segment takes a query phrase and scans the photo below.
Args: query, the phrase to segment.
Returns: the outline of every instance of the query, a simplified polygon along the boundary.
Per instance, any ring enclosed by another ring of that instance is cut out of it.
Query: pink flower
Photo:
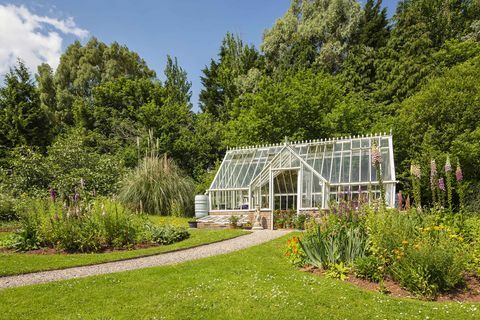
[[[439,185],[439,189],[442,191],[446,191],[444,179],[443,177],[438,180]]]
[[[455,174],[456,176],[456,180],[459,182],[463,180],[463,174],[459,163],[457,163],[457,166]]]
[[[430,176],[431,184],[434,185],[435,185],[437,172],[436,163],[434,159],[432,159],[431,162],[431,178]]]
[[[378,164],[380,164],[382,160],[381,153],[378,147],[374,144],[372,147],[371,153],[372,161],[372,165],[375,166]]]
[[[411,164],[411,166],[410,171],[412,175],[418,178],[422,177],[421,176],[421,170],[420,165],[416,164]]]
[[[445,166],[445,172],[449,172],[453,169],[452,168],[449,157],[448,155],[447,158]]]

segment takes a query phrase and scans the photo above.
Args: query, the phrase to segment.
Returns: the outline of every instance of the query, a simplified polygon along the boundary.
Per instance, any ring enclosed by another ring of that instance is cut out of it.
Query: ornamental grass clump
[[[150,214],[167,215],[177,214],[181,211],[185,217],[193,213],[193,199],[195,190],[195,186],[192,180],[183,174],[179,167],[170,159],[165,156],[160,157],[154,154],[148,154],[140,162],[137,168],[127,174],[122,183],[119,195],[119,200],[134,210]]]

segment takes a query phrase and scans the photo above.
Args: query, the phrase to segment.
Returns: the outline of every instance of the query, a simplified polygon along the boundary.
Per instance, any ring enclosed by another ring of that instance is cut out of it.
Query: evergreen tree
[[[201,110],[210,113],[220,120],[225,121],[230,119],[230,112],[232,108],[232,103],[239,94],[238,81],[239,77],[247,75],[250,70],[257,68],[262,69],[262,61],[259,54],[256,49],[252,46],[245,45],[241,39],[237,36],[227,33],[220,48],[219,57],[219,61],[212,60],[209,67],[202,70],[204,74],[201,78],[203,88],[199,96]]]
[[[363,10],[363,15],[360,21],[359,27],[358,44],[377,49],[384,46],[388,40],[390,29],[388,25],[387,14],[387,9],[381,7],[382,3],[382,0],[367,0],[367,1]]]
[[[3,147],[13,147],[23,145],[44,147],[48,145],[51,139],[50,130],[50,122],[48,110],[41,105],[39,95],[30,73],[24,63],[19,60],[17,65],[10,69],[10,72],[6,74],[4,81],[4,87],[0,88],[0,142]]]

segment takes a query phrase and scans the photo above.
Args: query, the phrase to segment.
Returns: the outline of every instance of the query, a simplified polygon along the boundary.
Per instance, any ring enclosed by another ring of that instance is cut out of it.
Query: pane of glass
[[[367,150],[362,150],[361,153],[361,182],[366,182],[370,181],[369,176],[370,169],[369,158],[369,151]]]
[[[351,174],[351,182],[357,182],[359,181],[360,173],[360,151],[358,150],[355,150],[353,151],[352,152]]]
[[[343,152],[342,168],[341,181],[342,182],[344,183],[349,182],[350,163],[350,153],[348,152]]]

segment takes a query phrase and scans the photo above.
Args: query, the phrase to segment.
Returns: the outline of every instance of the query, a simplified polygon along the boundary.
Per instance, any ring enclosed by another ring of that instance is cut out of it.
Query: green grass
[[[143,256],[161,253],[178,249],[181,249],[226,239],[248,233],[242,230],[229,229],[225,230],[212,230],[190,229],[191,235],[188,239],[169,245],[133,250],[116,251],[105,253],[73,254],[55,254],[43,255],[24,253],[0,253],[0,276],[4,276],[18,274],[77,266],[93,264]],[[2,236],[0,232],[0,242]]]
[[[393,298],[377,293],[359,289],[351,284],[298,271],[288,263],[283,255],[286,243],[286,237],[268,243],[229,254],[189,262],[177,265],[152,268],[52,283],[4,290],[0,290],[0,307],[3,319],[378,319],[480,319],[480,304],[430,302]]]
[[[153,215],[149,215],[148,218],[153,222],[157,224],[170,224],[176,226],[184,227],[188,227],[188,221],[192,221],[196,219],[194,218],[177,217],[163,216]]]

